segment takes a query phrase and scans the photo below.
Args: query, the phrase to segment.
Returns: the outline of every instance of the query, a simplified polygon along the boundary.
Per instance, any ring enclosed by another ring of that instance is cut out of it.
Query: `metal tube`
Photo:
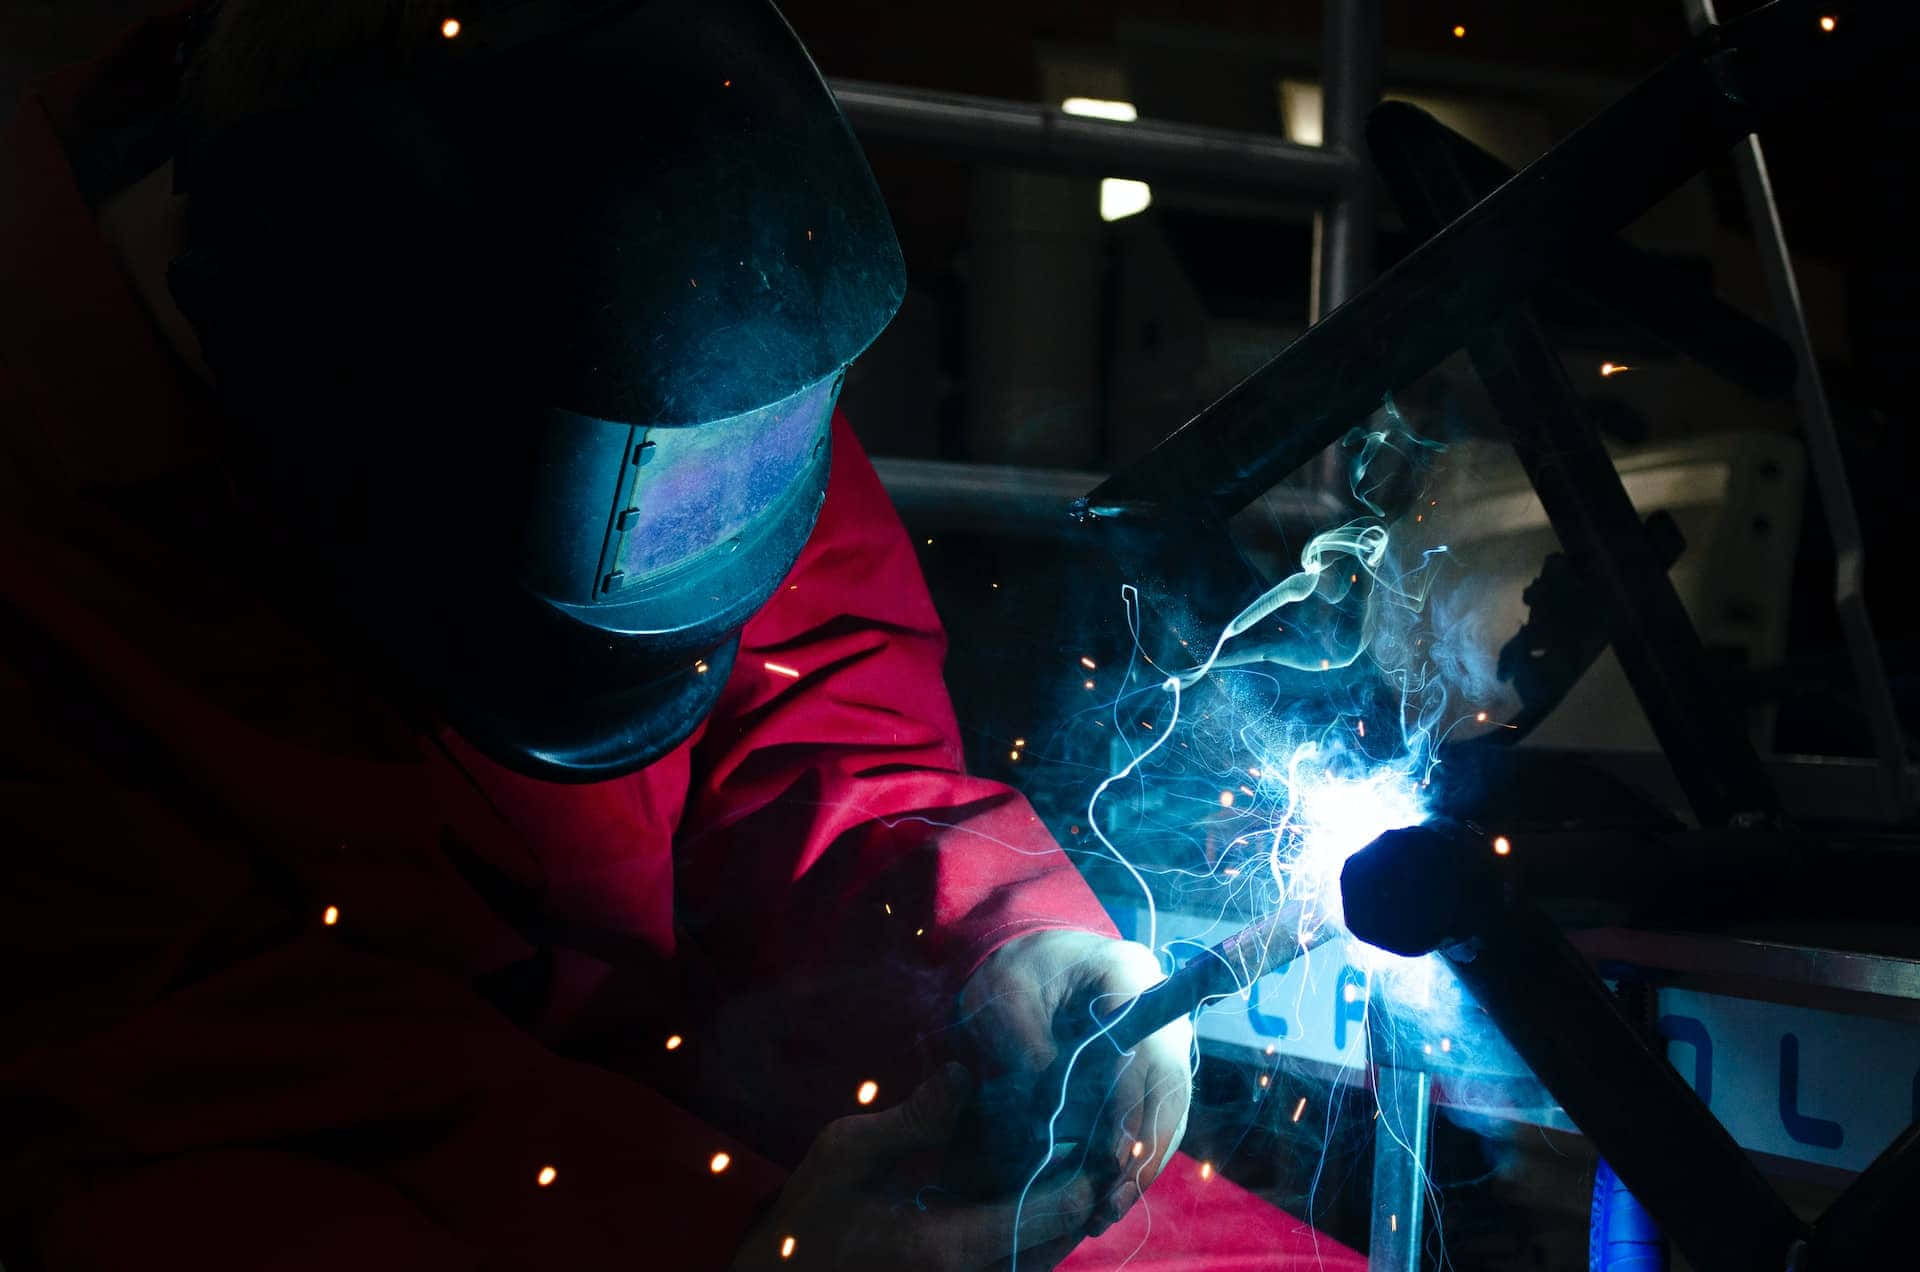
[[[1358,174],[1316,218],[1310,321],[1316,321],[1354,295],[1372,275],[1376,211],[1375,185],[1364,165],[1364,138],[1367,115],[1380,98],[1383,58],[1382,9],[1380,0],[1326,0],[1322,49],[1323,150],[1352,159]]]
[[[1818,96],[1822,90],[1903,55],[1920,25],[1920,7],[1902,4],[1858,5],[1848,16],[1845,40],[1820,36],[1815,0],[1781,0],[1720,29],[1715,40],[1677,58],[1501,187],[1150,452],[1088,496],[1089,513],[1112,516],[1134,506],[1178,505],[1185,514],[1224,519],[1305,462],[1379,405],[1383,394],[1413,381],[1535,287],[1584,245],[1617,232],[1753,127],[1756,117]]]
[[[1822,507],[1836,555],[1835,604],[1879,767],[1879,793],[1883,814],[1890,822],[1902,819],[1911,806],[1914,791],[1907,772],[1905,739],[1877,641],[1874,636],[1864,594],[1865,546],[1806,318],[1760,140],[1750,133],[1735,146],[1733,157],[1761,259],[1777,327],[1790,345],[1798,373],[1794,394]],[[1714,0],[1683,0],[1690,26],[1699,35],[1718,26]]]
[[[1592,591],[1622,667],[1699,820],[1708,825],[1771,815],[1778,805],[1743,727],[1718,696],[1707,673],[1705,652],[1652,537],[1647,533],[1564,365],[1527,305],[1521,304],[1469,339],[1468,351],[1575,571]],[[1376,113],[1370,130],[1377,160],[1412,228],[1429,235],[1473,206],[1478,191],[1451,144],[1452,134],[1423,111],[1397,103]]]
[[[1589,1137],[1693,1266],[1704,1272],[1736,1272],[1785,1267],[1789,1250],[1810,1232],[1768,1186],[1745,1153],[1658,1051],[1641,1039],[1590,966],[1533,906],[1523,903],[1494,915],[1468,955],[1448,959],[1453,971],[1583,1133]]]
[[[1298,145],[1275,136],[1151,120],[1120,122],[1068,115],[1054,106],[905,88],[836,78],[828,81],[855,132],[866,142],[898,142],[926,145],[971,159],[1085,174],[1190,183],[1210,187],[1326,196],[1344,193],[1366,174],[1354,155]]]
[[[1374,1124],[1372,1199],[1368,1272],[1421,1272],[1423,1247],[1423,1233],[1432,1106],[1430,1074],[1424,1070],[1380,1065],[1375,1072],[1375,1091],[1380,1113]]]

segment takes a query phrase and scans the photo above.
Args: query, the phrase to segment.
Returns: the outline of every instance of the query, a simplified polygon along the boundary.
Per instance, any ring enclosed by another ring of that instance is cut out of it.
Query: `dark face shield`
[[[397,63],[354,67],[276,111],[206,130],[187,120],[177,166],[189,201],[189,248],[169,278],[245,437],[245,481],[310,553],[335,605],[373,640],[399,679],[495,759],[538,777],[577,781],[616,776],[649,762],[687,736],[718,696],[741,627],[794,564],[825,496],[829,421],[843,372],[898,309],[905,277],[887,215],[859,150],[805,50],[764,0],[474,0],[452,40],[432,21]]]

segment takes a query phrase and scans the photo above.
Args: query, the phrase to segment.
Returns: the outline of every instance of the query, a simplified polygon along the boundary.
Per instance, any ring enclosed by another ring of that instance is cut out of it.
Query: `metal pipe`
[[[1864,596],[1865,546],[1841,452],[1771,184],[1764,153],[1759,138],[1749,133],[1734,147],[1733,158],[1757,244],[1778,329],[1790,345],[1798,371],[1795,395],[1820,501],[1835,551],[1835,604],[1879,768],[1879,796],[1884,817],[1894,822],[1903,818],[1912,805],[1914,791],[1907,771],[1905,738]],[[1714,0],[1683,0],[1690,27],[1699,35],[1718,27]]]
[[[1364,164],[1365,119],[1380,97],[1383,59],[1382,8],[1380,0],[1326,0],[1322,50],[1322,118],[1323,150],[1349,158],[1359,170],[1356,177],[1316,216],[1310,321],[1317,321],[1357,292],[1372,276],[1377,202],[1374,183]]]
[[[1745,1153],[1665,1058],[1663,1045],[1650,1044],[1627,1018],[1593,969],[1534,903],[1514,891],[1505,875],[1515,856],[1462,843],[1454,853],[1443,829],[1415,828],[1387,833],[1349,860],[1341,878],[1345,916],[1356,937],[1406,954],[1437,948],[1470,994],[1694,1266],[1706,1272],[1785,1267],[1788,1252],[1811,1231],[1767,1185]]]
[[[895,508],[910,525],[929,530],[978,530],[989,525],[1000,531],[1033,534],[1059,534],[1072,530],[1071,507],[1086,491],[1104,479],[1104,474],[1073,469],[898,458],[875,456],[872,463]],[[1267,493],[1264,511],[1283,527],[1313,529],[1342,512],[1344,505],[1328,493],[1290,486]]]
[[[1769,817],[1778,805],[1747,735],[1706,674],[1706,653],[1666,569],[1668,561],[1645,528],[1560,357],[1526,304],[1520,304],[1468,339],[1468,352],[1576,573],[1592,595],[1630,685],[1702,824]],[[1424,112],[1404,103],[1378,110],[1369,126],[1375,157],[1412,229],[1430,235],[1474,206],[1479,191],[1452,144],[1453,134]]]
[[[1223,520],[1321,450],[1380,404],[1383,393],[1406,385],[1464,344],[1469,336],[1526,295],[1584,245],[1617,232],[1752,128],[1758,115],[1786,109],[1903,55],[1920,26],[1920,10],[1907,4],[1860,4],[1848,15],[1843,38],[1821,36],[1815,0],[1776,0],[1675,59],[1398,264],[1161,444],[1088,496],[1089,513],[1110,516],[1136,506],[1177,505],[1185,512]]]
[[[974,160],[1101,176],[1189,183],[1208,187],[1324,196],[1339,195],[1360,184],[1367,175],[1356,156],[1296,144],[1271,135],[1149,120],[1120,122],[1069,115],[1054,106],[908,88],[835,78],[828,81],[850,123],[863,141],[923,144]]]
[[[1432,1113],[1431,1076],[1426,1070],[1382,1065],[1375,1070],[1375,1094],[1381,1112],[1374,1124],[1372,1195],[1368,1272],[1421,1272],[1423,1250],[1423,1223],[1428,1182],[1427,1165]]]

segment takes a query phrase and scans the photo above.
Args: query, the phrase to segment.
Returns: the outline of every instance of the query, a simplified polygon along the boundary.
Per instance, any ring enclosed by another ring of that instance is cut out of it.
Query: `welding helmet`
[[[175,187],[187,197],[187,248],[168,275],[173,295],[194,325],[234,430],[239,479],[288,545],[282,588],[318,596],[451,726],[500,763],[545,780],[594,781],[636,770],[685,740],[712,707],[731,666],[740,630],[795,562],[826,495],[830,418],[846,367],[880,332],[901,302],[905,274],[889,219],[862,153],[804,47],[766,0],[477,0],[404,35],[400,57],[290,89],[286,103],[216,125],[183,109]]]

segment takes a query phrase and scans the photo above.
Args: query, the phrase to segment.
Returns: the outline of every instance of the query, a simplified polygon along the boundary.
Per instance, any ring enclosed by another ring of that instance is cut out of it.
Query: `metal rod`
[[[1908,1128],[1868,1166],[1816,1221],[1813,1248],[1815,1268],[1892,1268],[1911,1258],[1913,1245],[1911,1228],[1915,1205],[1920,1203],[1920,1123]]]
[[[1432,1108],[1431,1076],[1426,1070],[1380,1065],[1375,1069],[1375,1091],[1380,1113],[1374,1123],[1371,1215],[1368,1272],[1421,1272]]]
[[[1505,875],[1525,846],[1516,842],[1507,856],[1478,843],[1448,843],[1445,830],[1414,828],[1386,833],[1348,861],[1342,876],[1343,911],[1356,937],[1407,954],[1438,948],[1459,980],[1582,1132],[1589,1137],[1693,1266],[1704,1272],[1732,1272],[1785,1267],[1788,1251],[1811,1231],[1779,1198],[1711,1111],[1631,1022],[1593,969],[1533,901],[1515,893]]]
[[[1316,216],[1310,321],[1316,321],[1352,297],[1372,275],[1376,218],[1375,184],[1365,166],[1363,149],[1366,118],[1380,97],[1383,53],[1382,0],[1325,0],[1322,54],[1322,149],[1352,160],[1358,175]]]
[[[1720,701],[1708,672],[1704,647],[1602,441],[1562,362],[1527,305],[1521,303],[1468,340],[1469,353],[1571,563],[1593,596],[1629,682],[1697,817],[1706,825],[1771,814],[1778,805],[1741,721]],[[1412,229],[1432,234],[1474,205],[1477,187],[1460,162],[1449,130],[1415,107],[1394,103],[1376,112],[1369,129],[1375,157]]]
[[[1733,158],[1758,247],[1777,326],[1791,348],[1798,371],[1795,395],[1816,486],[1835,552],[1835,604],[1879,768],[1879,796],[1886,819],[1901,820],[1912,806],[1913,792],[1907,769],[1905,738],[1877,640],[1874,635],[1864,593],[1865,545],[1814,348],[1759,137],[1748,134],[1734,147]],[[1683,0],[1690,26],[1699,35],[1718,28],[1714,0]]]
[[[1614,234],[1748,132],[1760,115],[1785,109],[1905,54],[1920,26],[1920,7],[1902,3],[1856,4],[1847,15],[1845,40],[1821,36],[1816,0],[1779,0],[1733,23],[1671,62],[1402,261],[1137,462],[1112,477],[1088,497],[1088,512],[1102,516],[1167,505],[1222,520],[1296,469],[1379,405],[1385,392],[1404,386],[1442,360],[1586,245]]]
[[[1322,49],[1322,147],[1353,160],[1359,170],[1354,180],[1314,215],[1308,322],[1316,323],[1353,296],[1372,277],[1377,218],[1375,183],[1366,165],[1363,146],[1366,117],[1380,98],[1384,44],[1381,0],[1325,0]],[[1329,444],[1321,456],[1315,485],[1330,496],[1345,497],[1344,458],[1336,444]]]
[[[1776,331],[1721,300],[1706,286],[1676,280],[1673,271],[1645,251],[1619,238],[1600,241],[1569,259],[1562,277],[1548,284],[1547,289],[1607,309],[1664,344],[1734,382],[1767,397],[1785,397],[1793,391],[1796,379],[1794,351]],[[1503,161],[1449,129],[1437,129],[1473,188],[1475,201],[1491,193],[1515,174]]]
[[[875,456],[872,463],[894,506],[911,525],[931,530],[976,530],[989,525],[1014,533],[1060,534],[1072,531],[1070,507],[1105,476],[1081,470]],[[1327,492],[1283,487],[1268,494],[1264,510],[1282,526],[1316,530],[1341,513],[1346,506]]]
[[[971,159],[1078,173],[1324,197],[1343,194],[1368,176],[1355,155],[1298,145],[1275,136],[1151,120],[1120,122],[1069,115],[1054,106],[908,88],[835,78],[828,82],[855,132],[866,142],[897,142],[930,146]]]

